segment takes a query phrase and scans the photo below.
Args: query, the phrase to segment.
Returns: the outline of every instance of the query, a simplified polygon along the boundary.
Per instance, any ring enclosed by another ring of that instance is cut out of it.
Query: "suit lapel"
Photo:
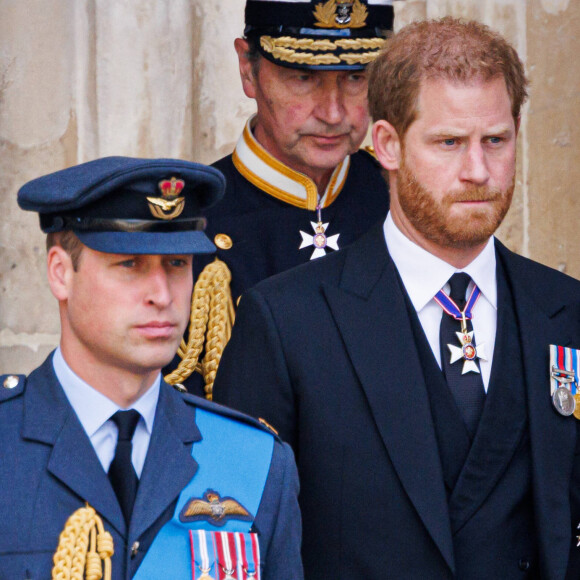
[[[122,535],[125,533],[125,522],[113,490],[90,441],[68,401],[54,373],[52,365],[51,356],[31,378],[26,390],[23,429],[23,438],[40,442],[53,446],[47,467],[48,471],[79,497],[81,501],[87,502]]]
[[[162,383],[151,439],[139,486],[131,522],[131,537],[140,537],[167,509],[178,497],[181,491],[196,473],[198,466],[191,454],[191,444],[200,439],[201,435],[195,423],[195,408],[184,402],[179,394],[166,384]]]
[[[534,499],[539,547],[542,566],[542,577],[549,579],[564,578],[571,540],[570,533],[571,523],[569,490],[576,438],[576,427],[574,418],[560,416],[552,406],[550,397],[548,345],[552,343],[566,346],[572,338],[572,325],[579,321],[571,319],[570,313],[561,301],[556,303],[553,298],[559,299],[559,293],[541,286],[548,283],[539,279],[529,280],[517,265],[519,259],[498,243],[498,254],[504,263],[513,294],[522,343],[524,370],[527,391],[532,458]]]
[[[340,287],[325,287],[324,292],[353,365],[369,403],[373,417],[398,476],[422,520],[452,571],[454,567],[453,551],[444,483],[427,393],[402,293],[395,268],[387,252],[382,227],[377,226],[347,250]]]

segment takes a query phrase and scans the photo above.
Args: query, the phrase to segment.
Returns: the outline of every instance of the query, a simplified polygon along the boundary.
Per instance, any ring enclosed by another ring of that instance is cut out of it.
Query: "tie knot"
[[[118,441],[131,441],[133,437],[137,424],[141,416],[139,412],[135,410],[130,410],[126,411],[118,411],[110,418],[118,426]]]
[[[463,309],[466,302],[466,291],[472,277],[462,271],[461,273],[456,273],[449,278],[450,292],[450,296],[460,309]]]

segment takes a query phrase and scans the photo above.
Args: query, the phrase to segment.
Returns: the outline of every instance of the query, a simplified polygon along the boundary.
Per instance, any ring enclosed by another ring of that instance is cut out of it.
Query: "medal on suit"
[[[222,572],[218,575],[221,580],[236,580],[236,571],[238,567],[239,554],[238,553],[238,543],[235,538],[235,534],[230,532],[215,532],[215,546],[217,554],[218,564]]]
[[[193,569],[193,580],[214,580],[210,573],[216,565],[214,543],[214,539],[212,533],[204,530],[190,530],[189,535]],[[196,569],[199,570],[200,575],[197,574]]]
[[[576,419],[580,420],[580,390],[579,386],[580,368],[580,350],[556,345],[549,345],[550,357],[550,374],[551,396],[553,405],[557,412],[564,416],[574,415]]]
[[[302,237],[302,242],[298,249],[302,249],[309,246],[314,246],[314,250],[310,259],[311,260],[324,256],[326,253],[326,248],[328,247],[334,250],[338,250],[338,239],[340,234],[336,234],[332,236],[327,237],[325,233],[330,223],[323,223],[321,219],[321,207],[319,203],[316,208],[317,212],[318,222],[310,222],[315,234],[314,236],[303,231],[299,231]]]
[[[436,302],[440,305],[446,314],[461,322],[461,332],[456,332],[460,345],[446,344],[450,351],[450,365],[460,360],[464,360],[462,375],[470,372],[481,373],[477,364],[477,359],[487,360],[483,343],[476,345],[474,339],[474,331],[467,331],[467,320],[472,319],[472,312],[475,305],[481,294],[480,290],[475,284],[463,310],[460,310],[456,303],[441,289],[434,298]]]

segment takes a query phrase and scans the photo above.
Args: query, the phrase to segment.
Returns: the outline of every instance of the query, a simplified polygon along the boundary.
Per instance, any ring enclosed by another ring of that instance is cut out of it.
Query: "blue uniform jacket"
[[[116,496],[88,438],[64,394],[54,373],[51,356],[15,389],[0,388],[0,580],[44,580],[50,577],[53,556],[61,532],[68,517],[87,502],[97,511],[114,540],[113,579],[118,580],[132,578],[159,529],[172,517],[176,501],[182,489],[195,475],[199,467],[191,453],[191,445],[201,437],[195,419],[197,408],[204,408],[238,421],[249,422],[263,429],[258,423],[238,413],[190,395],[180,394],[167,384],[162,383],[150,444],[139,486],[130,529],[127,530]],[[276,439],[267,480],[254,524],[259,537],[264,579],[302,579],[300,556],[300,516],[297,502],[298,482],[292,452],[288,446]]]

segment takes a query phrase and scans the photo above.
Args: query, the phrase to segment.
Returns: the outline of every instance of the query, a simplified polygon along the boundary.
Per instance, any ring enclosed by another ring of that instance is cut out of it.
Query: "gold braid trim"
[[[367,64],[372,61],[378,56],[378,52],[365,52],[367,53],[348,54],[344,54],[340,55],[341,60],[345,61],[348,64]]]
[[[293,50],[277,47],[273,49],[272,54],[276,59],[287,62],[302,64],[316,65],[335,64],[340,63],[340,59],[336,56],[332,54],[319,54],[315,55],[311,53],[297,53]]]
[[[345,39],[335,40],[336,46],[344,50],[375,49],[381,49],[385,43],[385,39],[378,37],[374,38]]]
[[[275,38],[268,36],[262,36],[260,40],[262,48],[276,59],[286,62],[311,65],[320,65],[337,64],[342,61],[348,64],[366,64],[376,58],[378,51],[384,44],[384,39],[380,38],[360,39],[340,39],[336,41],[305,39],[297,39],[290,37],[283,37]],[[320,54],[314,54],[310,52],[296,52],[295,49],[324,50],[334,50],[341,49],[345,50],[376,49],[375,52],[356,53],[335,55],[330,53]]]
[[[204,378],[206,397],[211,400],[214,380],[223,350],[231,335],[231,331],[235,316],[234,307],[230,289],[231,272],[225,263],[216,258],[213,262],[207,265],[201,273],[197,280],[193,291],[188,340],[181,343],[178,354],[182,359],[176,369],[165,377],[165,381],[171,384],[181,383],[189,377],[196,370],[202,374]],[[199,358],[205,344],[205,354],[200,364]]]
[[[113,539],[110,533],[105,530],[102,521],[93,508],[87,504],[85,508],[79,508],[69,517],[59,537],[59,543],[53,558],[52,580],[107,580],[111,580],[111,558],[114,552]],[[102,565],[101,560],[104,564],[104,571]]]
[[[336,46],[334,42],[329,40],[317,40],[309,38],[296,38],[288,36],[284,36],[275,38],[268,36],[262,36],[260,39],[262,46],[266,51],[271,52],[277,47],[293,49],[311,50],[315,51],[320,50],[335,50]]]

